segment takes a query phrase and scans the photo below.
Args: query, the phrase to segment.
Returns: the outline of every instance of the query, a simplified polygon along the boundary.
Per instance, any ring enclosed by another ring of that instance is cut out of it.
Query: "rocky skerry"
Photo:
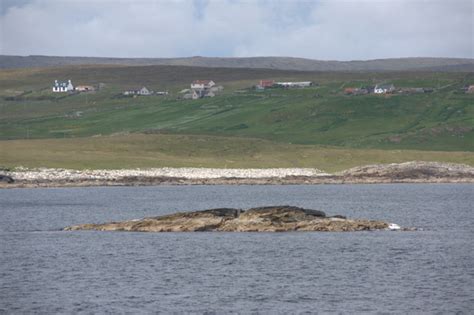
[[[91,230],[104,231],[158,232],[267,232],[312,231],[340,232],[382,230],[390,228],[388,222],[360,219],[349,219],[340,215],[328,216],[322,211],[289,206],[271,206],[267,207],[252,208],[247,210],[224,208],[190,212],[181,212],[169,215],[117,222],[98,224],[83,224],[66,227],[65,231]]]

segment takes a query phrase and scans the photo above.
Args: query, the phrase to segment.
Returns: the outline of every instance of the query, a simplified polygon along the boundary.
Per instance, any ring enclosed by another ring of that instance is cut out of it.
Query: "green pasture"
[[[224,167],[226,163],[220,157],[223,138],[233,148],[224,160],[237,167],[256,166],[317,166],[321,162],[329,171],[364,162],[405,160],[405,153],[393,154],[409,149],[408,159],[426,158],[471,163],[470,152],[474,151],[474,95],[464,94],[461,87],[474,83],[474,73],[409,72],[345,73],[323,72],[305,72],[259,69],[238,69],[165,66],[131,67],[121,66],[70,66],[58,68],[6,70],[0,71],[0,162],[11,166],[19,149],[25,158],[16,160],[26,165],[41,165],[34,160],[41,156],[45,165],[68,165],[72,167],[115,167],[165,165],[200,165]],[[433,93],[402,95],[376,95],[348,96],[343,94],[344,88],[372,85],[383,82],[392,83],[397,87],[424,87],[433,89]],[[188,139],[186,145],[195,149],[200,158],[190,159],[178,148],[184,144],[176,142],[174,147],[151,150],[151,155],[170,155],[169,160],[154,157],[142,158],[134,153],[148,150],[130,142],[135,136],[142,145],[146,139]],[[179,91],[188,87],[190,82],[196,79],[212,79],[219,85],[224,85],[224,91],[216,97],[197,100],[182,100]],[[311,80],[317,85],[303,89],[271,89],[259,92],[252,88],[260,79],[291,80]],[[95,92],[71,94],[52,93],[49,88],[55,79],[61,80],[72,79],[75,84],[103,84],[103,88]],[[353,156],[345,162],[330,155],[329,165],[319,158],[320,147],[333,152],[373,152],[377,152],[377,156],[357,158]],[[111,148],[112,160],[98,156],[101,151],[94,145],[101,141],[110,141],[119,147],[126,144],[134,148],[127,158]],[[142,86],[157,91],[169,90],[169,96],[122,97],[121,91]],[[262,146],[262,160],[250,159],[244,149],[247,142],[252,146]],[[76,161],[73,155],[62,158],[61,147],[74,151],[71,145],[78,145],[78,152],[86,151],[90,155],[77,155],[82,162]],[[54,146],[58,156],[51,154],[42,156],[43,143]],[[306,158],[296,152],[314,149]],[[199,149],[205,143],[218,147],[210,149]],[[422,151],[431,152],[429,156],[421,155]]]

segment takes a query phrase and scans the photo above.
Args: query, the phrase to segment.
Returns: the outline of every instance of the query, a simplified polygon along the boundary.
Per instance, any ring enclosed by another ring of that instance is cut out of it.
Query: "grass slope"
[[[330,172],[338,171],[355,166],[376,163],[391,163],[417,160],[450,162],[474,165],[474,152],[434,152],[430,151],[346,149],[308,145],[296,145],[277,143],[259,139],[250,139],[186,135],[145,135],[133,134],[129,135],[68,139],[51,139],[0,141],[0,166],[7,167],[23,166],[28,167],[47,167],[81,169],[106,169],[168,167],[253,168],[290,167],[314,167]]]
[[[135,67],[113,66],[83,66],[40,69],[5,70],[0,72],[0,139],[35,139],[87,137],[119,133],[178,134],[268,139],[273,142],[312,145],[337,146],[350,148],[394,149],[457,151],[474,151],[474,96],[459,92],[462,86],[474,83],[474,73],[395,72],[381,73],[341,73],[305,72],[259,69],[204,68],[163,66]],[[392,82],[398,87],[433,87],[435,92],[428,94],[377,96],[347,96],[342,94],[344,87],[358,87],[379,82]],[[214,98],[198,100],[177,100],[178,91],[188,86],[189,82],[200,78],[209,78],[226,87],[224,93]],[[106,83],[106,88],[96,93],[69,95],[51,93],[49,86],[55,78],[62,79],[72,78],[76,84],[89,84]],[[298,90],[271,89],[262,93],[244,89],[265,78],[281,80],[312,80],[320,86]],[[156,90],[170,90],[170,97],[152,97],[122,98],[117,96],[123,89],[143,86]]]

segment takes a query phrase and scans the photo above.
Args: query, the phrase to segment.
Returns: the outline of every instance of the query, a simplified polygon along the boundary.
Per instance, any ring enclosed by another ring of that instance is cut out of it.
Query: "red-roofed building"
[[[268,88],[273,86],[274,84],[274,80],[260,80],[259,86],[263,88]]]
[[[345,88],[344,90],[344,94],[348,95],[353,94],[354,94],[354,93],[356,89],[354,88]]]

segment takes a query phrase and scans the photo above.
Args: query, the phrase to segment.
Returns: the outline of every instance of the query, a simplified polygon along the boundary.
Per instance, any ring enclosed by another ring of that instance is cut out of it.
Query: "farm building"
[[[140,88],[142,89],[136,90],[128,90],[123,92],[123,95],[141,95],[146,96],[154,94],[152,93],[154,92],[149,90],[145,87]]]
[[[214,86],[210,88],[210,91],[213,92],[219,92],[223,91],[224,87],[220,85],[218,86]]]
[[[79,85],[75,87],[75,90],[80,92],[95,91],[95,88],[93,86],[87,85]]]
[[[407,88],[401,88],[399,91],[399,93],[404,94],[412,94],[425,93],[429,93],[433,92],[433,89],[431,88],[414,88],[411,87]]]
[[[300,82],[276,82],[275,84],[281,87],[290,88],[300,88],[309,87],[313,85],[314,84],[310,81],[304,81]]]
[[[60,82],[57,80],[55,80],[52,90],[54,92],[67,92],[72,91],[74,90],[74,86],[72,84],[71,80],[68,80],[68,82]]]
[[[369,93],[369,90],[365,88],[355,88],[349,87],[351,88],[345,88],[344,90],[344,94],[349,95],[364,95]]]
[[[142,87],[138,92],[139,95],[149,95],[153,94],[153,92],[149,90],[145,87]]]
[[[223,86],[216,86],[214,81],[210,80],[195,80],[190,84],[191,89],[182,90],[180,93],[187,93],[183,95],[183,99],[198,99],[206,97],[214,97],[215,93],[223,90]]]
[[[344,90],[344,94],[348,95],[353,94],[356,89],[357,88],[345,88]]]
[[[375,86],[374,91],[375,94],[384,94],[393,92],[395,89],[394,85],[392,84],[379,84]]]
[[[195,99],[203,98],[204,96],[204,90],[200,89],[193,89],[192,93],[192,97],[190,98]]]
[[[374,93],[375,86],[370,86],[371,85],[367,86],[364,86],[360,88],[366,90],[367,90],[368,95],[369,94]]]
[[[215,85],[215,82],[211,80],[196,80],[191,83],[191,89],[209,89]]]
[[[191,97],[185,95],[185,98],[200,99],[200,98],[209,97],[214,97],[215,95],[215,93],[209,89],[193,89],[191,95]]]
[[[273,80],[260,80],[258,87],[259,86],[263,88],[268,88],[272,87],[275,83],[275,81]]]

